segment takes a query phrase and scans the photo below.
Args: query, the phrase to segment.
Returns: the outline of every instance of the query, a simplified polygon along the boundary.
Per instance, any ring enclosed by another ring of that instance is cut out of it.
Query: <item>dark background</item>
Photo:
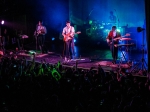
[[[2,27],[2,32],[4,28],[9,28],[9,32],[14,29],[17,30],[23,30],[24,34],[28,35],[30,40],[32,40],[35,29],[37,24],[39,20],[43,20],[44,24],[47,28],[48,34],[47,32],[46,39],[47,40],[51,40],[52,37],[58,37],[60,32],[61,32],[62,23],[69,19],[68,11],[69,9],[68,1],[66,0],[46,0],[42,1],[38,0],[1,0],[0,5],[0,19],[3,20],[1,19],[5,20],[5,24]]]

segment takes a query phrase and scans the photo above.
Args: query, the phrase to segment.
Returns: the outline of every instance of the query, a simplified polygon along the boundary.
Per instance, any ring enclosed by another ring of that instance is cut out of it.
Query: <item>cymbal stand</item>
[[[36,53],[38,49],[37,48],[37,37],[38,39],[37,35],[35,36],[36,42]]]
[[[143,73],[147,71],[148,64],[146,62],[144,58],[144,54],[145,54],[144,46],[146,46],[144,45],[144,31],[143,31],[143,38],[142,38],[142,42],[143,44],[142,44],[142,57],[141,60],[137,64],[133,66],[133,69],[132,68],[130,72],[136,71],[135,72],[139,73],[141,71]],[[142,67],[140,68],[140,67]],[[141,66],[140,65],[141,65]],[[140,66],[140,67],[139,66]]]

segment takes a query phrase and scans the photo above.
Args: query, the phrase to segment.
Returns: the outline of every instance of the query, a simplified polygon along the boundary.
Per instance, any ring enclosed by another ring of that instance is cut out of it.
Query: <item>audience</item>
[[[125,69],[121,68],[115,74],[112,70],[108,73],[105,73],[100,65],[98,67],[98,71],[94,71],[92,68],[89,70],[65,67],[59,62],[53,65],[49,64],[45,60],[41,60],[41,63],[36,63],[33,55],[33,61],[27,61],[25,58],[19,59],[15,56],[11,56],[7,57],[1,57],[0,62],[0,111],[3,112],[48,112],[46,111],[53,112],[131,112],[135,111],[144,112],[150,112],[150,83],[149,79],[140,77],[135,77],[131,74],[127,73]]]

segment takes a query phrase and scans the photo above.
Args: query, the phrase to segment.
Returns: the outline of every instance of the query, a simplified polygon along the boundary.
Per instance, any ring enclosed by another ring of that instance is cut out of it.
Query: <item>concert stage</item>
[[[134,63],[125,62],[127,61],[122,61],[119,59],[118,59],[116,64],[114,64],[112,63],[112,59],[106,58],[107,56],[102,55],[96,56],[96,55],[92,57],[92,56],[90,57],[86,56],[78,58],[79,57],[74,57],[74,59],[68,60],[70,61],[64,63],[64,59],[61,55],[54,52],[50,52],[46,54],[44,54],[36,53],[35,58],[35,62],[41,63],[43,59],[44,61],[45,59],[46,63],[52,64],[52,65],[57,63],[58,61],[63,64],[61,65],[64,67],[70,67],[72,68],[76,66],[77,63],[77,67],[83,69],[90,69],[92,68],[94,70],[98,70],[98,65],[100,65],[106,73],[107,72],[112,71],[116,72],[117,69],[121,67],[122,68],[126,68],[129,72],[132,68],[132,64]],[[20,59],[24,57],[29,61],[32,61],[33,59],[33,54],[32,54],[35,51],[31,51],[32,53],[26,52],[21,52],[17,54],[17,58]],[[110,55],[107,50],[102,50],[104,51],[102,51],[101,50],[96,52],[104,52],[103,53],[104,54]],[[101,54],[103,54],[101,53],[99,53]]]
[[[78,66],[78,68],[86,69],[95,68],[93,69],[97,70],[98,65],[101,65],[104,70],[107,71],[114,70],[119,67],[126,68],[130,68],[129,64],[123,63],[119,63],[119,62],[118,60],[118,64],[113,64],[112,61],[107,59],[103,60],[97,59],[98,60],[91,59],[87,57],[77,58],[72,59],[66,62],[64,62],[64,58],[62,57],[61,56],[61,55],[53,53],[52,51],[51,53],[43,54],[36,54],[35,58],[35,62],[41,63],[42,59],[43,60],[47,61],[45,62],[51,64],[55,64],[59,61],[61,62],[63,66],[70,67],[76,66],[76,62]],[[18,52],[17,57],[20,59],[24,57],[29,61],[32,61],[33,57],[33,55],[31,54],[23,53],[19,53]]]

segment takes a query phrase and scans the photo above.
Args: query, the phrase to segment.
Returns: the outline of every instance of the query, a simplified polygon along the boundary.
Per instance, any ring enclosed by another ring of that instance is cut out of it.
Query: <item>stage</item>
[[[59,62],[65,67],[70,67],[72,68],[76,66],[77,64],[77,68],[85,69],[89,69],[98,70],[98,66],[100,65],[103,69],[105,72],[114,71],[118,70],[118,68],[126,68],[129,72],[134,68],[134,70],[136,70],[132,72],[137,72],[141,67],[142,63],[140,61],[142,57],[142,51],[134,48],[128,49],[128,51],[125,50],[127,49],[119,50],[118,55],[118,59],[116,64],[113,64],[112,62],[112,58],[111,53],[108,47],[102,46],[97,46],[95,45],[94,47],[89,45],[89,44],[76,45],[75,48],[75,55],[72,59],[67,62],[64,63],[64,57],[62,57],[63,45],[64,44],[55,44],[47,42],[48,43],[45,43],[47,47],[49,52],[44,54],[41,54],[39,50],[35,50],[35,43],[26,44],[24,47],[25,50],[22,51],[10,50],[6,53],[9,55],[16,55],[18,59],[22,59],[24,56],[28,61],[32,61],[33,59],[33,52],[35,55],[35,62],[40,63],[43,61],[41,60],[45,60],[45,62],[51,64],[55,64]],[[147,63],[147,52],[145,52],[144,57]],[[139,64],[139,67],[133,68],[136,66],[134,65]]]
[[[75,55],[74,59],[72,59],[66,62],[64,61],[64,57],[61,56],[61,54],[53,52],[49,52],[44,54],[39,53],[41,52],[35,52],[34,50],[30,50],[28,51],[20,52],[16,53],[18,59],[26,58],[26,60],[31,61],[33,60],[33,52],[35,55],[35,62],[40,63],[44,61],[47,63],[54,65],[55,64],[59,62],[61,63],[63,67],[70,67],[72,68],[77,66],[78,69],[92,69],[97,71],[98,69],[99,64],[103,69],[106,72],[114,71],[115,72],[120,68],[125,68],[128,70],[126,71],[131,71],[133,67],[133,62],[131,62],[127,60],[122,61],[121,59],[118,59],[116,64],[114,64],[112,63],[112,59],[109,59],[111,54],[107,52],[110,52],[106,50],[100,50],[96,52],[104,52],[103,53],[104,55],[105,53],[109,56],[100,55],[88,56],[89,55],[82,57],[76,57]],[[135,73],[134,75],[136,75]]]
[[[41,63],[42,59],[43,60],[47,61],[45,62],[51,64],[55,64],[59,61],[63,66],[72,67],[76,66],[76,62],[78,66],[78,68],[86,69],[95,68],[93,69],[97,70],[98,65],[102,66],[102,68],[106,71],[114,70],[119,67],[126,68],[130,68],[129,64],[125,63],[119,63],[119,59],[117,64],[113,64],[111,60],[105,59],[106,60],[94,59],[86,57],[76,58],[76,57],[73,59],[69,60],[66,62],[65,62],[63,57],[60,55],[53,52],[48,52],[50,53],[44,54],[36,53],[35,56],[35,62]],[[17,56],[17,58],[21,59],[21,58],[25,57],[28,61],[32,61],[33,59],[33,55],[29,53],[18,53]]]

